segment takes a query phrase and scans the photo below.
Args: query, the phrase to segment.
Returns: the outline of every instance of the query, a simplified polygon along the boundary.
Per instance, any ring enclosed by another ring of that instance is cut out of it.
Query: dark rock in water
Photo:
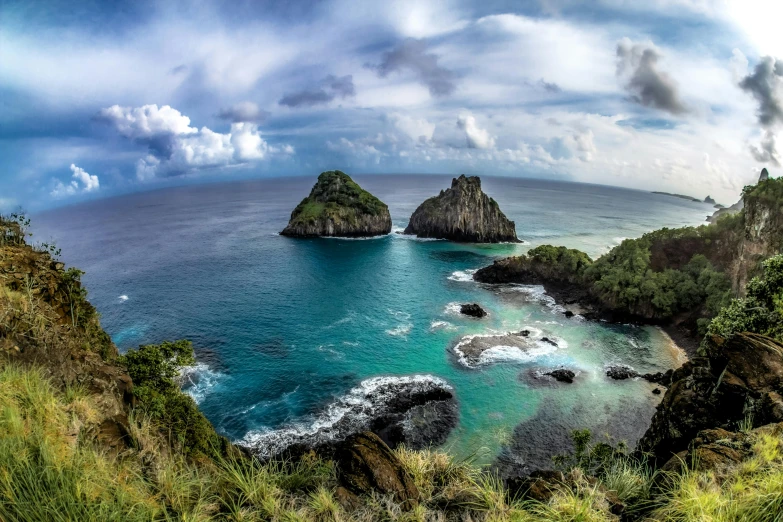
[[[504,215],[496,201],[482,192],[480,178],[475,176],[470,177],[462,176],[453,179],[451,187],[438,195],[428,199],[419,206],[410,218],[405,234],[414,234],[419,237],[447,239],[452,241],[485,243],[518,242],[515,229],[515,224]]]
[[[461,314],[470,316],[478,318],[482,318],[486,316],[487,312],[479,305],[475,303],[471,304],[465,304],[461,305],[460,310]]]
[[[631,378],[639,377],[639,374],[632,368],[628,366],[624,365],[613,365],[606,368],[606,375],[611,378],[615,380],[623,380]]]
[[[393,496],[395,501],[403,504],[404,509],[410,509],[418,505],[420,495],[412,477],[405,469],[401,461],[378,436],[370,432],[351,435],[337,447],[334,454],[339,480],[348,491],[357,495],[370,495],[374,493]]]
[[[652,391],[652,393],[655,395],[660,395],[662,393],[660,389],[660,388],[655,387]]]
[[[708,195],[703,202],[708,204],[715,205],[716,203],[716,201]]]
[[[553,346],[558,347],[558,344],[554,341],[550,339],[547,337],[543,337],[542,336],[541,341],[549,344]]]
[[[641,375],[641,377],[651,383],[658,384],[667,387],[671,384],[671,381],[674,370],[668,370],[665,372],[659,372],[652,374],[649,373]]]
[[[751,418],[754,427],[783,421],[783,343],[758,334],[740,333],[726,340],[716,336],[706,340],[704,357],[696,357],[673,372],[670,386],[659,405],[649,428],[637,446],[638,451],[650,453],[659,464],[667,461],[675,454],[687,450],[690,442],[701,430],[718,428],[732,430],[744,419]]]
[[[528,330],[521,330],[518,335],[523,337],[527,337],[530,335],[530,331]]]
[[[281,457],[293,457],[313,450],[328,458],[335,450],[335,444],[354,434],[366,431],[372,431],[393,448],[402,443],[413,449],[421,449],[442,444],[457,424],[459,416],[459,409],[451,386],[441,379],[423,374],[409,377],[378,377],[365,380],[326,408],[313,419],[313,425],[318,425],[317,430],[294,425],[269,432],[248,435],[240,444],[261,459]]]
[[[568,310],[567,309],[564,313],[564,316],[567,318],[571,318],[575,315],[572,311]]]
[[[299,237],[368,237],[388,234],[391,230],[392,224],[387,205],[355,183],[349,176],[340,171],[327,171],[320,175],[310,194],[292,212],[289,223],[280,235]]]
[[[544,373],[550,376],[561,382],[572,383],[576,373],[570,370],[561,368]]]

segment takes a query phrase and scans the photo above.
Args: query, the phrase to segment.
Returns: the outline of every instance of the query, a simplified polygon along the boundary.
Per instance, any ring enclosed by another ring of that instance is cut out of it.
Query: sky
[[[755,182],[762,167],[779,176],[783,159],[783,41],[776,23],[783,18],[783,2],[768,0],[577,0],[307,1],[70,1],[2,0],[0,8],[0,211],[22,206],[31,211],[119,194],[171,185],[290,175],[312,175],[332,168],[357,173],[458,173],[565,180],[689,194],[733,204],[744,185]]]

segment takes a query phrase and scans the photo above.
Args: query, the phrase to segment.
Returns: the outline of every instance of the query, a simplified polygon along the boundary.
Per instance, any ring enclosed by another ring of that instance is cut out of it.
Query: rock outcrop
[[[439,195],[428,199],[419,206],[413,214],[404,233],[424,238],[436,238],[462,242],[490,243],[507,242],[518,242],[514,222],[506,218],[496,201],[482,192],[480,178],[476,176],[468,177],[463,175],[452,180],[451,188],[442,191]]]
[[[405,469],[401,461],[378,436],[369,431],[351,436],[339,445],[334,455],[340,481],[348,491],[356,495],[370,495],[374,492],[383,495],[390,495],[406,509],[414,508],[418,503],[420,495],[413,478]]]
[[[280,235],[296,237],[369,237],[390,234],[392,225],[391,218],[387,205],[355,183],[349,176],[340,171],[328,171],[320,174],[310,194],[292,212],[290,221]]]
[[[716,201],[708,195],[705,199],[704,202],[705,203],[713,205],[716,205]]]
[[[768,337],[750,333],[741,333],[727,340],[715,337],[706,342],[706,356],[695,358],[673,372],[670,386],[657,409],[650,427],[638,444],[637,449],[651,454],[659,464],[668,461],[673,455],[687,450],[690,443],[702,429],[716,429],[735,430],[741,422],[750,419],[754,427],[783,421],[783,344]]]
[[[742,198],[734,204],[728,207],[718,208],[712,215],[707,218],[707,222],[713,223],[717,221],[721,216],[735,214],[744,209],[744,198]],[[770,178],[767,169],[763,167],[758,182],[759,183],[766,181]]]
[[[481,318],[486,317],[487,313],[479,304],[473,303],[471,304],[465,304],[461,305],[460,310],[460,314],[466,315],[477,318]]]
[[[552,377],[559,382],[572,383],[576,374],[571,370],[560,368],[545,373],[544,375],[547,375]]]

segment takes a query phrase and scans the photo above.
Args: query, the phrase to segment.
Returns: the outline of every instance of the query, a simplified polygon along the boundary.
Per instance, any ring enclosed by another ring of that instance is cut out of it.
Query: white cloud
[[[73,195],[94,192],[100,190],[100,183],[97,175],[91,175],[82,168],[78,167],[74,164],[70,164],[70,168],[73,180],[69,184],[64,184],[58,180],[49,195],[55,198],[62,198]]]
[[[491,136],[487,130],[479,127],[474,116],[469,114],[458,117],[457,126],[465,132],[466,139],[468,148],[487,149],[495,147],[495,138]]]
[[[262,137],[257,124],[245,122],[232,123],[230,132],[225,134],[213,131],[205,126],[200,129],[190,126],[190,119],[169,106],[148,105],[136,108],[115,106],[100,110],[99,117],[113,126],[123,136],[149,145],[150,154],[136,162],[136,176],[141,182],[159,176],[169,176],[183,174],[203,169],[220,168],[265,159],[270,153],[293,154],[295,150],[289,145],[284,145],[280,148],[270,146]]]
[[[197,133],[198,129],[190,127],[190,118],[183,115],[177,110],[167,105],[160,107],[154,104],[135,108],[116,105],[102,109],[98,114],[99,119],[108,122],[122,135],[127,138],[134,139],[148,138],[164,134],[172,134],[176,135]]]

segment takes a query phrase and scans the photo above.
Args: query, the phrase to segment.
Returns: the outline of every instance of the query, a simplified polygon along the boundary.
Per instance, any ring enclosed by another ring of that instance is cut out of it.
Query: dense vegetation
[[[328,171],[320,174],[316,183],[308,197],[304,198],[292,213],[290,224],[305,223],[310,223],[325,217],[330,217],[336,222],[343,220],[356,220],[358,215],[365,214],[372,216],[377,216],[387,211],[388,207],[376,197],[364,190],[346,174],[340,171]]]
[[[763,262],[761,275],[754,278],[748,283],[746,297],[733,300],[717,314],[708,327],[708,335],[717,335],[724,338],[728,338],[735,333],[747,331],[766,335],[779,340],[783,341],[783,255],[777,255]]]
[[[731,285],[727,276],[713,265],[703,252],[709,252],[707,248],[701,249],[682,265],[668,263],[661,269],[656,270],[652,263],[653,252],[669,243],[681,243],[684,239],[697,240],[697,244],[711,245],[712,226],[704,226],[699,228],[663,229],[647,234],[638,239],[626,240],[585,270],[585,279],[602,304],[608,309],[626,311],[632,314],[652,319],[668,319],[681,312],[698,309],[705,319],[715,315],[731,296]],[[702,321],[702,327],[706,326],[706,321]]]
[[[191,457],[218,456],[225,454],[229,443],[216,434],[212,426],[197,406],[191,397],[181,392],[178,379],[182,368],[195,363],[192,345],[189,341],[181,340],[173,342],[165,341],[159,345],[144,345],[135,350],[131,350],[119,358],[118,363],[125,367],[134,383],[133,392],[138,401],[136,411],[145,414],[149,420],[167,435],[171,443],[175,445],[177,450]]]

